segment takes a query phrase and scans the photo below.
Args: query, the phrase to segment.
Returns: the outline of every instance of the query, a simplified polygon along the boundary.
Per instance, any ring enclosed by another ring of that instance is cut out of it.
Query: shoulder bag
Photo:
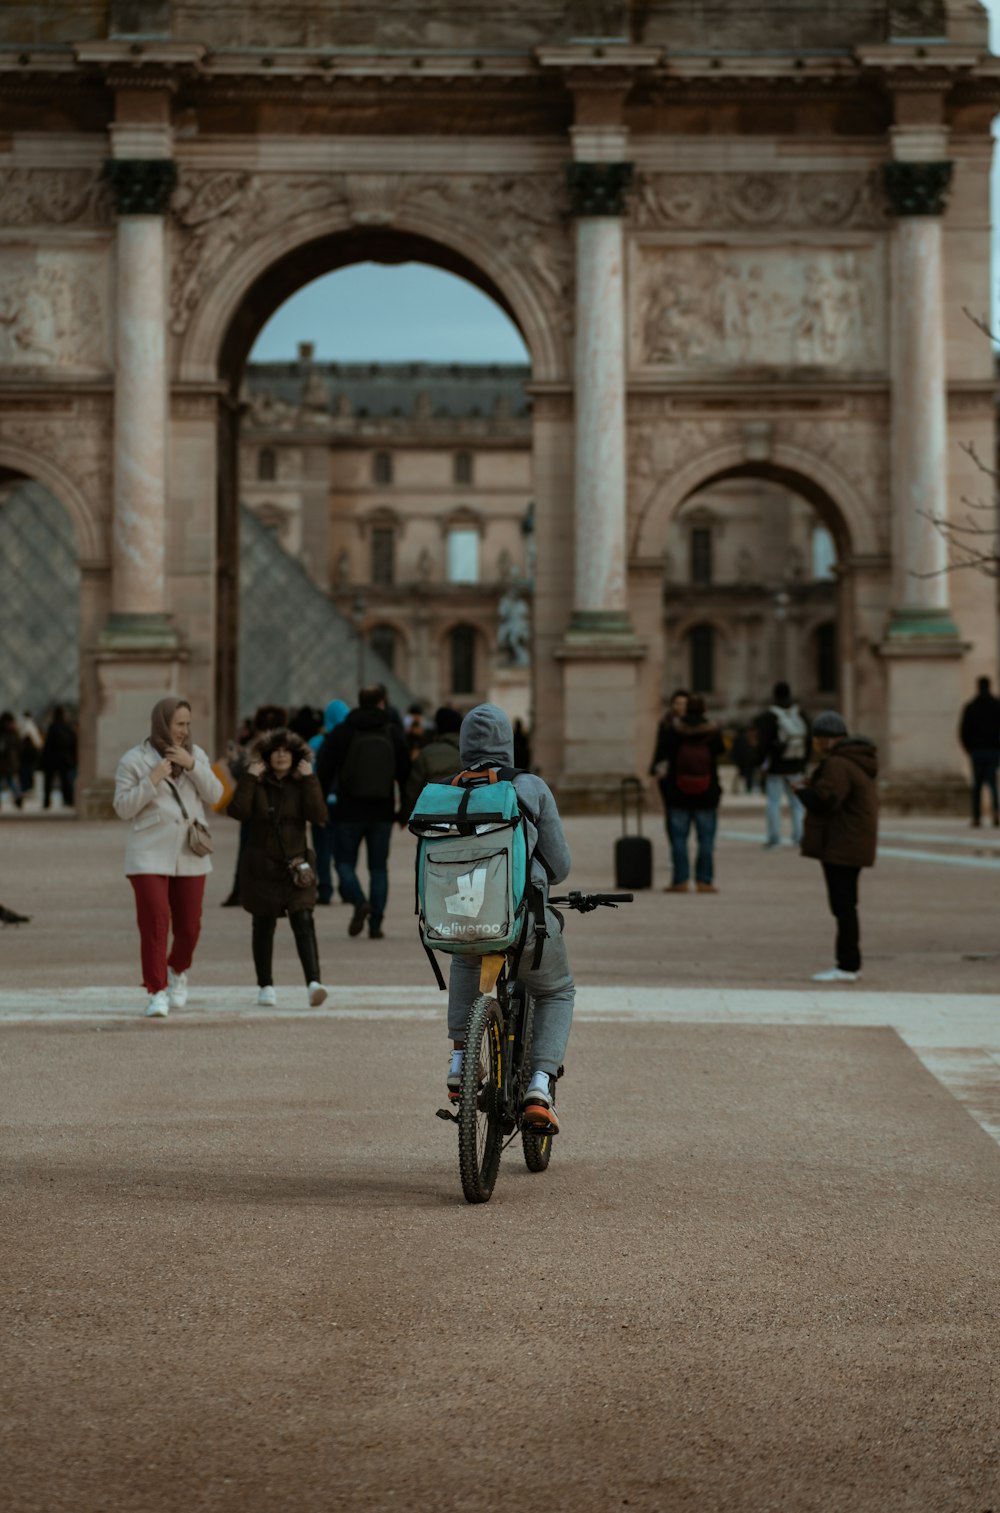
[[[168,779],[168,784],[180,808],[187,825],[187,846],[193,854],[200,857],[212,854],[215,846],[208,826],[201,820],[189,816],[178,790],[172,781]]]

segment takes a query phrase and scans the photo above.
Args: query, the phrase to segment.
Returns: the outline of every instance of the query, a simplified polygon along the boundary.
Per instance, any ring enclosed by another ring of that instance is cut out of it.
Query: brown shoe
[[[689,893],[689,883],[682,883],[680,884],[672,884],[664,887],[662,891],[665,893]]]
[[[718,893],[719,890],[717,886],[713,884],[708,884],[699,882],[696,886],[699,893],[704,893],[713,894]]]

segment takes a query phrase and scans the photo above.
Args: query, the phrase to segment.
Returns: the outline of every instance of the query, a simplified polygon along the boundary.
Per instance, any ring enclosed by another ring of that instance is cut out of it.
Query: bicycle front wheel
[[[469,1203],[484,1203],[490,1199],[496,1179],[502,1147],[501,1106],[503,1039],[502,1021],[496,1000],[482,995],[473,1004],[466,1032],[458,1105],[459,1145],[459,1168],[464,1196]]]

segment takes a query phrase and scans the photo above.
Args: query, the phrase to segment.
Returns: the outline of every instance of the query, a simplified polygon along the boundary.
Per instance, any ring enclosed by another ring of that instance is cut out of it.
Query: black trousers
[[[837,922],[836,951],[836,966],[844,971],[858,972],[861,966],[860,932],[857,908],[858,900],[858,882],[861,868],[824,863],[823,868],[831,911]]]
[[[313,914],[311,908],[290,912],[288,916],[295,939],[296,946],[307,984],[320,980],[320,970]],[[253,958],[259,987],[273,985],[272,961],[274,936],[277,920],[275,916],[253,915],[252,944]]]

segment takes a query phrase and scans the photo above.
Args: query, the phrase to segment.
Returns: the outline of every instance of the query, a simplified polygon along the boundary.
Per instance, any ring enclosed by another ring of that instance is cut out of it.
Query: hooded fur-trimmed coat
[[[303,778],[294,776],[294,768],[302,758],[312,756],[304,742],[296,735],[288,735],[287,746],[293,757],[293,771],[279,780],[268,766],[259,778],[245,771],[226,810],[232,819],[249,822],[249,833],[240,864],[239,887],[241,905],[250,914],[278,917],[287,913],[316,907],[317,887],[300,889],[293,885],[286,860],[307,854],[306,822],[322,826],[327,820],[327,806],[316,774]]]

